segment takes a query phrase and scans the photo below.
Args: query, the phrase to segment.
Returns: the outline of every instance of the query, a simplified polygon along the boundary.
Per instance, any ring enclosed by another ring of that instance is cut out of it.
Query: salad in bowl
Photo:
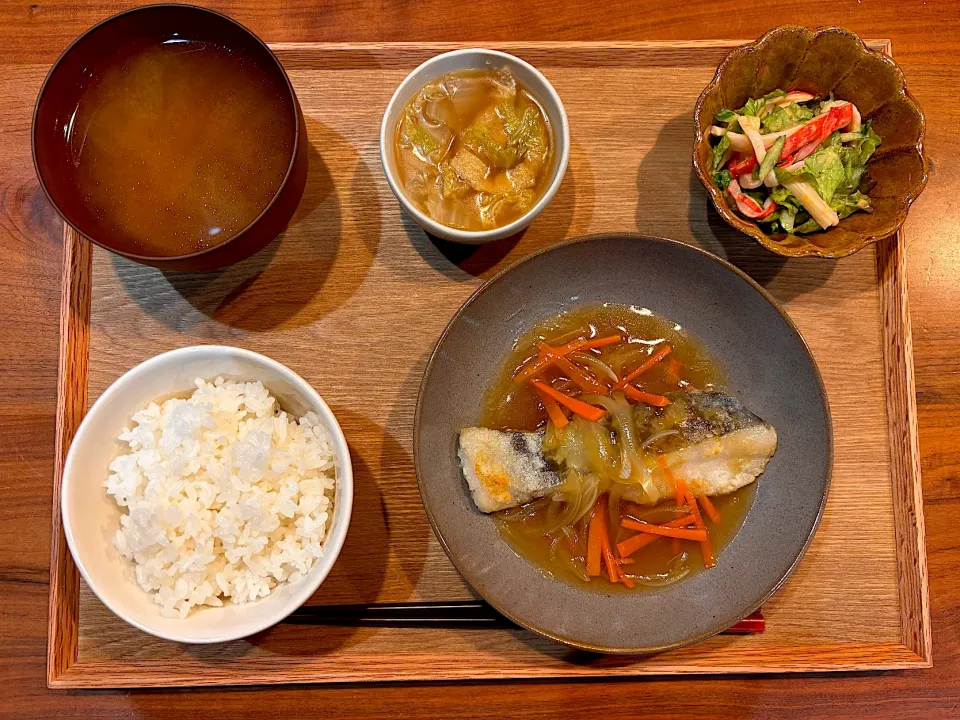
[[[710,127],[712,143],[711,167],[713,180],[731,199],[740,215],[755,222],[769,224],[769,233],[803,234],[827,230],[854,213],[874,211],[866,188],[861,187],[867,164],[882,141],[869,122],[864,121],[855,103],[829,96],[824,98],[805,92],[778,89],[761,97],[751,98],[739,110],[723,109],[715,115],[715,124]]]

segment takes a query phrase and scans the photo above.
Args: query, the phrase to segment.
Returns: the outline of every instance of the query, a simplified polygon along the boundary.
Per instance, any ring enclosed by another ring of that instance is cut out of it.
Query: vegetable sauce
[[[474,70],[449,73],[423,87],[409,103],[397,125],[394,147],[400,181],[406,195],[419,209],[441,224],[462,230],[479,231],[503,226],[521,217],[542,197],[550,181],[554,151],[549,120],[540,103],[507,69],[482,71]]]
[[[252,222],[273,198],[287,171],[295,134],[287,86],[246,56],[216,45],[174,36],[164,40],[141,40],[122,47],[85,92],[65,132],[78,186],[104,233],[122,241],[136,254],[168,256],[197,252],[222,243]]]
[[[529,384],[512,382],[517,370],[537,354],[537,342],[545,342],[555,347],[578,337],[601,337],[618,333],[627,339],[621,345],[592,354],[621,377],[667,343],[671,346],[670,356],[642,375],[642,391],[659,394],[689,389],[722,391],[727,381],[722,367],[712,359],[696,339],[679,326],[642,308],[608,304],[582,307],[539,324],[519,338],[484,399],[479,425],[506,431],[535,431],[548,425],[542,403]],[[626,589],[624,585],[608,583],[605,576],[588,578],[583,571],[587,518],[563,532],[547,531],[561,504],[549,497],[494,514],[500,531],[517,552],[550,576],[605,592]],[[662,587],[704,569],[698,543],[661,538],[631,555],[630,574],[635,579],[636,589]],[[720,517],[720,522],[707,522],[714,555],[718,556],[739,530],[753,502],[756,487],[754,482],[730,494],[710,498]],[[673,499],[653,507],[624,501],[619,504],[619,515],[659,525],[680,516]],[[542,376],[558,389],[573,385],[564,374],[552,367]],[[618,527],[612,531],[615,543],[634,535],[634,531]]]

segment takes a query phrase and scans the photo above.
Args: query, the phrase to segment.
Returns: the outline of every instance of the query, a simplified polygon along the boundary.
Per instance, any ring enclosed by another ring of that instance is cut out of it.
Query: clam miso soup
[[[540,102],[506,68],[485,70],[465,70],[446,74],[423,87],[407,105],[396,128],[395,153],[400,182],[407,197],[430,218],[449,227],[470,231],[482,231],[501,227],[517,219],[531,209],[545,192],[550,180],[554,151],[550,122]]]

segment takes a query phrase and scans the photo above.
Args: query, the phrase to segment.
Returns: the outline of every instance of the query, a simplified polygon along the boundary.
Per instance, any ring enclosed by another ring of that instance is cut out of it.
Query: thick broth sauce
[[[642,308],[608,304],[578,308],[539,324],[519,338],[485,397],[479,425],[502,430],[533,431],[546,426],[545,413],[536,393],[527,383],[513,383],[515,372],[530,358],[537,354],[537,343],[543,341],[556,346],[580,336],[601,337],[618,333],[629,339],[627,343],[593,353],[620,375],[642,363],[650,348],[659,349],[665,342],[670,344],[672,362],[662,361],[639,379],[639,385],[646,392],[662,394],[686,388],[723,391],[727,381],[723,370],[683,328]],[[538,508],[520,521],[510,510],[495,515],[499,529],[516,551],[550,575],[575,584],[587,585],[601,591],[636,591],[656,587],[678,555],[687,554],[683,564],[690,569],[687,576],[704,569],[698,543],[680,540],[678,550],[671,539],[660,539],[630,555],[634,561],[627,569],[631,575],[649,577],[651,584],[639,579],[635,590],[628,590],[623,584],[610,584],[604,576],[586,581],[572,570],[569,562],[557,559],[557,554],[581,557],[586,546],[584,522],[577,525],[577,544],[559,534],[547,535],[537,530],[548,523],[551,503],[542,500],[531,503]],[[706,519],[714,554],[718,556],[739,530],[752,504],[755,491],[755,483],[731,494],[710,498],[722,518],[715,524]],[[624,502],[620,509],[622,515],[660,524],[675,517],[672,500],[653,507]],[[618,528],[616,542],[634,535],[635,531]],[[561,381],[568,379],[552,368],[546,378]]]

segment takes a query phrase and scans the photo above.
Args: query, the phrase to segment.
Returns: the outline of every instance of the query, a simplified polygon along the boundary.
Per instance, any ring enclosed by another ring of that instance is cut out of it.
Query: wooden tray
[[[932,665],[910,328],[904,270],[904,240],[900,236],[843,260],[789,260],[771,255],[721,222],[690,170],[693,102],[733,42],[686,43],[496,43],[538,66],[551,79],[569,111],[572,150],[567,177],[552,204],[519,239],[477,249],[435,244],[401,212],[381,173],[377,144],[380,116],[393,90],[410,68],[452,45],[349,45],[281,44],[273,47],[291,75],[305,113],[311,148],[309,180],[301,206],[284,237],[242,264],[207,275],[164,273],[114,257],[66,231],[47,684],[62,688],[609,676],[673,673],[739,673],[917,668]],[[79,580],[59,525],[59,479],[64,455],[89,402],[129,367],[162,351],[195,343],[224,343],[255,349],[287,364],[317,388],[338,416],[353,452],[357,491],[353,523],[341,559],[310,604],[329,604],[467,599],[473,597],[432,536],[418,496],[411,454],[413,407],[426,357],[451,314],[489,275],[540,248],[583,233],[632,230],[685,240],[726,257],[749,272],[784,304],[813,350],[824,376],[835,423],[836,456],[831,494],[818,535],[796,573],[764,608],[768,630],[760,636],[720,636],[688,648],[646,658],[599,657],[568,649],[520,629],[305,628],[282,624],[249,640],[214,646],[189,647],[154,639],[114,617]]]

